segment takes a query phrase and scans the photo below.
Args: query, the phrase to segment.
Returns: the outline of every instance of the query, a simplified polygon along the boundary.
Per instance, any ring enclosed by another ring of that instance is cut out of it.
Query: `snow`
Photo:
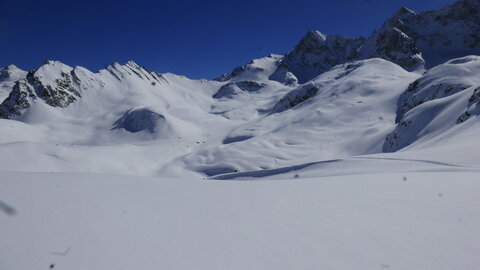
[[[480,224],[478,193],[480,189],[479,173],[454,172],[411,172],[328,177],[317,177],[276,181],[203,181],[199,179],[172,179],[92,174],[57,173],[1,173],[0,198],[16,210],[16,215],[8,216],[0,212],[0,220],[2,224],[0,248],[2,269],[47,269],[52,264],[57,269],[312,269],[477,269],[480,264],[479,252]]]
[[[465,5],[479,4],[471,0],[434,12],[416,13],[404,7],[366,41],[310,31],[291,53],[255,59],[214,80],[193,80],[176,74],[151,72],[132,61],[122,64],[116,62],[96,72],[50,60],[28,73],[11,65],[0,69],[0,222],[0,269],[362,269],[480,269],[480,200],[480,160],[478,135],[480,131],[480,56],[465,56],[467,52],[477,53],[478,46],[465,51],[460,37],[476,38],[470,34],[478,26]],[[421,64],[425,58],[427,65],[414,71],[405,70],[400,64]],[[429,49],[434,42],[445,42],[437,51]],[[449,43],[442,39],[456,28]],[[452,23],[446,30],[437,30],[445,22]],[[382,48],[372,46],[381,38]]]
[[[435,79],[467,65],[471,72],[458,72],[457,83],[475,82],[475,68],[471,58],[454,60],[423,75],[406,71],[393,63],[380,59],[370,59],[337,66],[304,85],[286,86],[271,80],[263,80],[261,88],[218,99],[212,98],[225,84],[247,85],[243,79],[222,82],[190,79],[172,74],[144,73],[139,66],[129,63],[93,73],[79,67],[70,69],[78,80],[82,98],[65,108],[51,107],[38,100],[16,120],[0,119],[0,255],[0,269],[207,269],[475,269],[479,267],[480,220],[478,194],[480,190],[480,160],[476,151],[480,145],[476,139],[480,126],[473,118],[460,125],[443,127],[440,122],[432,127],[437,134],[398,152],[382,153],[382,146],[386,136],[395,128],[397,101],[415,79],[435,84]],[[455,94],[426,102],[412,110],[432,114],[438,101],[465,107],[472,92],[469,88]],[[294,106],[275,111],[279,100],[303,95],[306,87],[315,87],[319,90]],[[121,125],[132,112],[133,126]],[[446,112],[454,120],[458,115]]]

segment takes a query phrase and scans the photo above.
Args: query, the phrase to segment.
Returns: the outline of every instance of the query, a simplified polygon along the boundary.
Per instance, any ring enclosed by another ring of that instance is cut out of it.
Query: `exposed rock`
[[[159,128],[166,127],[166,120],[164,116],[160,114],[145,108],[140,108],[142,109],[130,110],[128,111],[120,118],[114,123],[112,130],[117,129],[124,129],[130,132],[134,133],[142,131],[147,131],[151,133],[155,132]]]
[[[236,81],[257,80],[266,80],[275,70],[284,56],[282,55],[271,54],[262,58],[256,59],[249,61],[246,65],[236,67],[231,73],[226,73],[214,79],[222,82],[232,80]]]
[[[302,86],[292,91],[287,94],[276,103],[272,110],[273,113],[278,113],[294,107],[302,103],[316,95],[319,90],[319,88],[315,86],[311,85],[305,85],[307,86]]]
[[[265,83],[261,83],[254,81],[240,81],[238,82],[232,82],[225,85],[221,87],[213,97],[217,99],[224,98],[233,98],[234,96],[246,94],[248,92],[255,92],[266,86],[266,84]]]
[[[464,122],[469,119],[472,115],[476,115],[480,114],[480,87],[477,87],[473,92],[472,96],[469,98],[468,103],[467,109],[463,114],[459,116],[456,123],[460,124]]]
[[[480,5],[478,0],[463,0],[439,10],[417,13],[407,8],[401,8],[376,31],[366,39],[362,37],[355,39],[332,35],[325,35],[317,31],[309,31],[292,51],[288,53],[279,66],[274,79],[281,82],[284,80],[282,76],[290,71],[302,84],[337,65],[351,61],[378,57],[395,63],[407,70],[413,70],[424,67],[430,68],[454,58],[480,54]]]
[[[400,97],[397,103],[396,128],[387,136],[383,147],[383,151],[388,152],[396,151],[407,146],[416,141],[421,137],[431,133],[432,131],[439,132],[443,129],[447,129],[464,122],[474,115],[480,115],[480,86],[480,77],[478,77],[478,70],[480,70],[480,57],[476,56],[468,56],[459,59],[455,59],[431,69],[423,74],[423,76],[411,83],[407,89]],[[465,98],[465,94],[469,96],[467,104],[465,104],[466,110],[462,108],[462,103],[454,102],[460,98]],[[454,94],[457,98],[453,98]]]
[[[282,61],[275,73],[286,74],[285,68],[288,67],[288,71],[297,78],[300,83],[306,82],[311,79],[337,65],[350,61],[358,57],[357,50],[364,40],[364,38],[352,39],[336,35],[325,35],[318,31],[311,30],[304,36],[296,46]]]
[[[20,115],[30,107],[32,103],[37,98],[32,87],[28,84],[25,79],[17,82],[10,93],[8,97],[3,102],[0,106],[0,117],[3,118],[10,119]]]
[[[286,62],[282,62],[277,69],[269,78],[271,80],[277,81],[284,84],[288,86],[294,86],[298,84],[298,80],[296,76],[292,73],[289,71],[288,66]]]

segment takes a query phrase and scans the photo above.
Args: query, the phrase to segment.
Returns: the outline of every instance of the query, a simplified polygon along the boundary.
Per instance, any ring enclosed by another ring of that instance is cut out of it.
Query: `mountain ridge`
[[[37,155],[46,151],[46,162],[59,170],[67,168],[60,160],[65,159],[94,171],[109,172],[115,168],[130,173],[139,173],[126,159],[121,161],[122,167],[102,160],[97,167],[88,163],[84,152],[77,145],[94,146],[96,155],[108,159],[110,154],[119,155],[130,149],[132,158],[143,163],[140,173],[148,175],[177,175],[181,169],[210,176],[225,173],[260,170],[352,156],[397,152],[438,144],[474,127],[475,119],[480,113],[478,104],[480,83],[473,74],[480,71],[478,57],[463,54],[480,50],[475,35],[480,8],[479,1],[468,0],[458,2],[437,11],[416,12],[403,7],[368,37],[352,39],[336,35],[325,35],[315,30],[309,31],[287,55],[273,54],[254,60],[212,80],[199,79],[193,80],[176,74],[152,72],[132,61],[121,64],[115,62],[94,73],[83,67],[72,67],[57,61],[47,60],[38,68],[27,72],[10,65],[0,69],[0,119],[0,133],[12,134],[9,125],[20,135],[0,137],[0,151],[11,153],[11,144],[21,140],[19,153],[29,153],[34,160],[43,159]],[[447,57],[447,61],[433,67],[428,66]],[[157,163],[159,150],[165,153]],[[441,25],[448,25],[447,30],[440,30]],[[60,150],[55,146],[59,144],[65,145]],[[442,54],[448,48],[449,54]]]

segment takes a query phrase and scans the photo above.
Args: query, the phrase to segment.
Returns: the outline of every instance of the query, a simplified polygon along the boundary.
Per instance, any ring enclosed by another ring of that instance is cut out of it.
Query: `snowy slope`
[[[480,56],[470,56],[453,60],[429,70],[420,78],[411,84],[398,101],[396,121],[397,125],[396,129],[388,136],[383,148],[387,152],[398,150],[412,144],[416,145],[434,140],[439,142],[448,140],[466,129],[476,125],[475,117],[480,113],[478,108],[480,83]]]
[[[394,173],[371,175],[345,176],[274,181],[202,181],[198,179],[167,179],[88,174],[0,173],[0,199],[15,209],[16,214],[11,217],[0,211],[0,239],[1,269],[84,269],[345,269],[438,269],[477,269],[480,265],[480,223],[478,194],[480,190],[479,173],[412,172],[403,174]]]
[[[422,74],[407,71],[388,61],[380,59],[363,60],[337,66],[305,84],[286,86],[268,78],[274,70],[275,63],[265,64],[270,57],[251,62],[264,64],[264,69],[224,81],[193,80],[177,75],[151,73],[132,62],[122,65],[115,63],[103,70],[93,73],[81,67],[72,68],[55,61],[47,62],[37,70],[29,72],[28,78],[19,81],[12,91],[25,89],[32,94],[26,96],[26,103],[18,103],[13,94],[1,105],[4,112],[10,112],[7,108],[24,104],[12,118],[0,120],[0,167],[1,171],[84,172],[160,176],[204,175],[211,176],[227,173],[244,172],[287,167],[327,160],[395,151],[409,145],[414,149],[421,147],[438,147],[461,133],[476,130],[478,71],[478,57],[472,56],[453,60]],[[455,163],[455,160],[439,160],[436,156],[432,161]],[[476,153],[470,152],[463,154],[473,160]]]
[[[268,169],[307,162],[361,154],[380,152],[386,135],[393,127],[395,116],[395,105],[399,96],[409,84],[417,78],[417,74],[407,72],[396,65],[380,59],[372,59],[339,66],[306,84],[296,88],[276,100],[260,117],[232,129],[219,145],[204,148],[187,156],[183,160],[190,169],[212,175],[229,172]]]

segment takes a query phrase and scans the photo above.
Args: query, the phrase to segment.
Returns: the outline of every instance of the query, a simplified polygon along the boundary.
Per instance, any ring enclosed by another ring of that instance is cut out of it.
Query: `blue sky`
[[[252,59],[272,53],[285,53],[292,49],[308,29],[316,29],[328,34],[339,34],[351,37],[367,36],[403,5],[418,11],[436,9],[455,2],[455,0],[348,0],[324,1],[320,0],[268,1],[257,0],[223,1],[192,1],[188,0],[154,1],[52,0],[1,0],[0,31],[0,66],[12,63],[26,70],[36,68],[46,59],[58,60],[73,66],[80,65],[95,71],[115,61],[122,63],[131,59],[153,71],[183,74],[193,78],[212,78]]]

